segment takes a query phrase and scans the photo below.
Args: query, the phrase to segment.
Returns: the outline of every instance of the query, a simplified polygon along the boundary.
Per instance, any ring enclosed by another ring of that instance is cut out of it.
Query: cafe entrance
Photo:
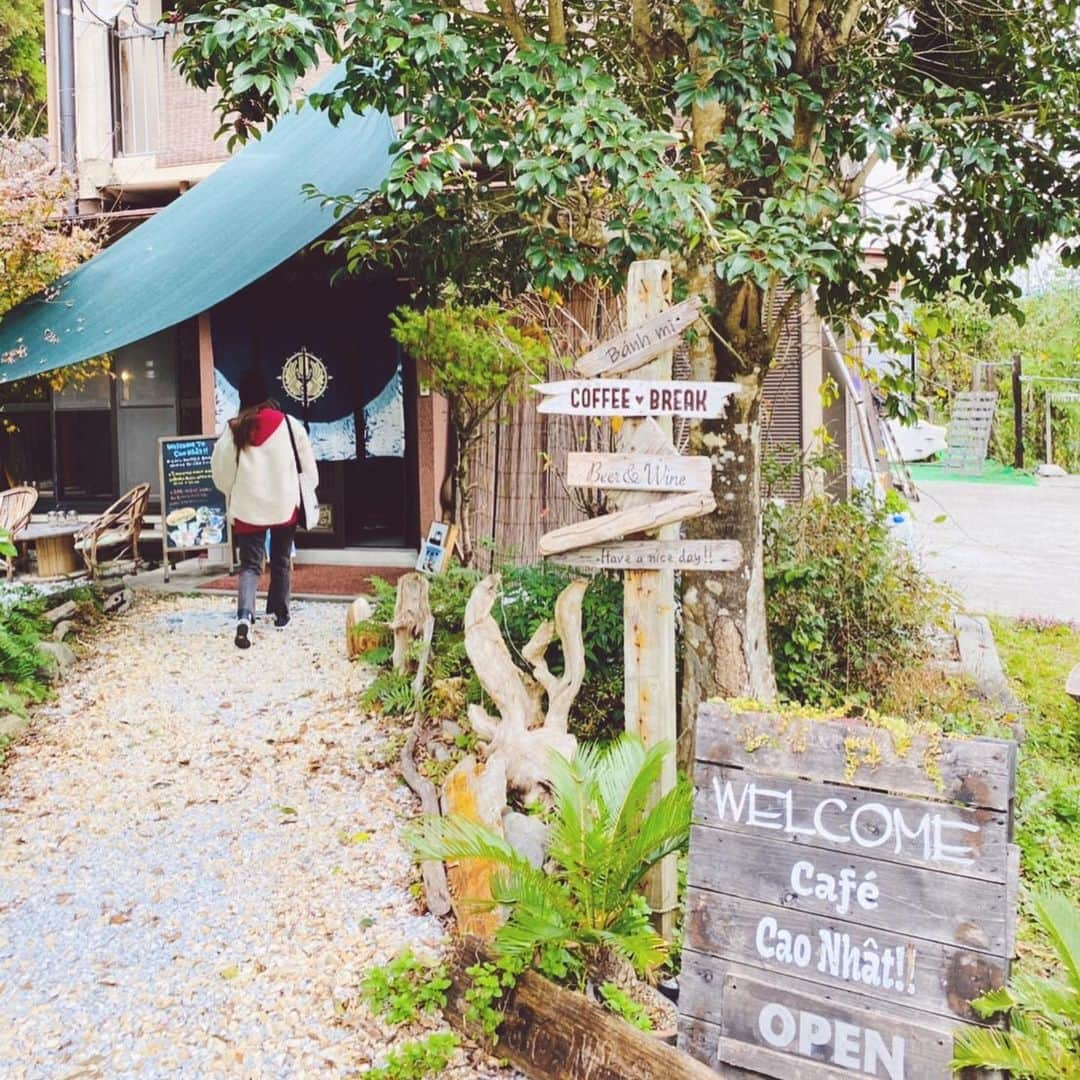
[[[330,283],[332,269],[317,255],[298,256],[215,307],[210,313],[214,366],[216,427],[237,412],[239,401],[236,387],[244,370],[260,369],[282,408],[305,423],[319,464],[320,526],[298,537],[298,547],[413,547],[418,536],[415,453],[408,433],[415,428],[411,412],[416,397],[410,369],[390,335],[389,313],[408,298],[404,286],[390,277],[367,276]]]

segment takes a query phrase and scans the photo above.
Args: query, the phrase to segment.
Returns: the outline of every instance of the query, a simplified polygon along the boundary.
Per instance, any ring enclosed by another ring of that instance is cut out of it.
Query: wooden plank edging
[[[717,1076],[733,1079],[751,1075],[739,1068],[719,1066],[715,1071],[685,1053],[613,1015],[583,995],[564,989],[532,971],[524,972],[504,1003],[504,1016],[497,1043],[488,1049],[534,1080],[716,1080]],[[471,938],[460,943],[451,964],[452,983],[444,1013],[453,1026],[476,1040],[478,1033],[464,1022],[465,1005],[464,994],[471,983],[465,968],[492,958],[481,943]]]

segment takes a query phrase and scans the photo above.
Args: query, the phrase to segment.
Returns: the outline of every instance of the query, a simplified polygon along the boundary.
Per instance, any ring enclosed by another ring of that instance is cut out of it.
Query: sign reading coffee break
[[[193,552],[230,545],[225,496],[214,486],[211,471],[211,458],[217,437],[201,436],[163,437],[159,439],[159,468],[162,505],[163,554],[166,580],[168,579],[169,555],[176,552]]]
[[[698,713],[695,822],[691,840],[680,1006],[680,1046],[723,1073],[730,1065],[772,1077],[835,1080],[845,1074],[889,1080],[948,1080],[956,1027],[980,1022],[969,1001],[1005,983],[1013,953],[1018,854],[1009,841],[1017,746],[1012,741],[901,735],[852,722],[786,718],[760,713],[735,713],[724,704],[705,704]]]

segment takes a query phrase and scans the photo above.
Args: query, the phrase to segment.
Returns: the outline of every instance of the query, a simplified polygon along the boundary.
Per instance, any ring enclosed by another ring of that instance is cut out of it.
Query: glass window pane
[[[56,413],[57,451],[57,467],[61,500],[114,496],[111,412],[106,410],[60,412]]]
[[[0,383],[0,403],[40,403],[47,404],[49,400],[49,388],[47,382],[42,378],[32,377],[7,383]]]
[[[46,411],[29,412],[25,413],[6,411],[0,419],[0,487],[4,488],[24,484],[36,486],[42,498],[53,498],[52,455],[50,414]]]
[[[107,409],[111,408],[112,375],[106,371],[97,371],[85,378],[75,378],[61,390],[57,391],[54,396],[56,410],[100,408]]]
[[[172,328],[115,351],[115,364],[119,385],[118,397],[121,405],[174,405],[176,398],[176,361],[177,341],[176,330]]]
[[[151,493],[155,498],[159,496],[158,437],[177,434],[175,406],[148,408],[130,408],[121,410],[118,417],[118,441],[120,452],[119,470],[120,490],[124,492],[139,483],[146,482],[151,483]]]

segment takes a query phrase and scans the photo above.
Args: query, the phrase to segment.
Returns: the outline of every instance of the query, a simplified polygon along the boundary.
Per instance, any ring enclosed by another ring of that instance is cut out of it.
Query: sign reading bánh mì
[[[887,730],[852,723],[734,712],[724,704],[705,704],[698,713],[695,820],[691,838],[680,1005],[680,1046],[719,1070],[730,1065],[777,1078],[836,1080],[846,1073],[892,1080],[948,1080],[953,1030],[979,1021],[969,1001],[1005,983],[1014,946],[1017,851],[1008,841],[1017,749],[1011,741],[988,739],[960,740],[914,733],[897,739]]]
[[[660,312],[637,325],[598,345],[576,361],[575,369],[581,376],[613,375],[637,369],[663,353],[674,349],[684,330],[698,319],[702,305],[701,298],[695,296]]]

